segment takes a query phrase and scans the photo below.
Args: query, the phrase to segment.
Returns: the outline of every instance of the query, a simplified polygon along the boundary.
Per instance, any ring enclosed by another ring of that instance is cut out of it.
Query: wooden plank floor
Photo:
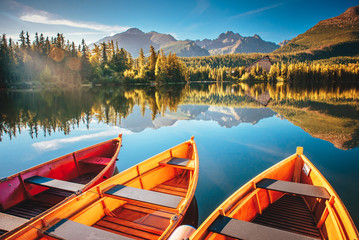
[[[310,211],[301,196],[294,196],[286,194],[274,203],[267,208],[262,214],[257,216],[253,221],[255,223],[287,231],[296,233],[315,238],[322,239],[319,231],[316,227],[316,223],[315,223]]]
[[[102,169],[101,167],[101,169],[95,172],[92,172],[81,175],[73,179],[69,180],[71,182],[82,184],[86,184],[90,182],[91,180],[97,176]]]
[[[131,204],[127,203],[114,210],[112,213],[115,216],[106,216],[92,226],[128,237],[136,239],[158,239],[167,228],[174,213],[169,211],[160,210],[141,205],[141,203],[136,204],[134,203]],[[186,171],[182,174],[151,189],[150,190],[183,197],[186,195],[189,183]]]
[[[34,200],[27,200],[10,208],[4,212],[8,214],[28,219],[34,217],[50,208],[53,205],[42,202]]]
[[[182,197],[185,197],[187,193],[187,187],[184,185],[178,185],[172,184],[171,186],[171,183],[166,182],[159,185],[154,188],[150,189],[153,191],[155,191],[163,193],[170,194]]]
[[[161,210],[161,211],[142,206],[131,204],[126,204],[111,212],[116,216],[106,216],[96,223],[93,227],[105,230],[122,235],[128,237],[136,239],[157,239],[161,236],[163,232],[167,227],[173,214],[173,213]]]

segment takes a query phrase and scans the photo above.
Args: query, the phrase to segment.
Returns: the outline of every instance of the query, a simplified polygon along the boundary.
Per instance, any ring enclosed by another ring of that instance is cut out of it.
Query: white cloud
[[[113,127],[112,129],[107,131],[96,133],[79,136],[73,137],[68,138],[58,139],[47,141],[39,142],[32,144],[32,146],[35,150],[43,152],[48,151],[56,150],[60,148],[65,144],[73,143],[78,142],[85,140],[92,139],[100,138],[114,135],[119,134],[119,132],[127,134],[130,134],[131,132],[127,130],[121,129],[118,127]]]
[[[79,22],[65,19],[59,18],[46,12],[40,11],[38,12],[25,13],[20,16],[20,20],[34,23],[38,23],[52,25],[59,25],[72,27],[85,29],[89,29],[101,32],[122,32],[128,29],[130,27],[120,26],[114,26],[88,22]]]
[[[264,7],[249,11],[230,17],[233,18],[231,19],[238,18],[246,16],[251,15],[262,12],[267,11],[267,10],[275,8],[284,4],[285,3],[278,3],[280,4],[276,4],[269,6]]]
[[[24,22],[31,23],[37,23],[49,25],[65,26],[70,27],[90,30],[98,32],[102,32],[107,34],[112,33],[116,33],[125,31],[130,28],[128,26],[108,25],[101,24],[94,22],[88,22],[78,21],[67,19],[52,13],[34,8],[24,4],[18,2],[13,0],[2,0],[7,11],[14,13],[18,16],[18,19]]]

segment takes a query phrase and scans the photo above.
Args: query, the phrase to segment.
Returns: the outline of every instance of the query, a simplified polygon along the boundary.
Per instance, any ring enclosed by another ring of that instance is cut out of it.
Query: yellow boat
[[[358,232],[351,218],[344,205],[334,190],[323,176],[303,154],[303,148],[298,147],[296,153],[265,171],[247,183],[221,204],[202,224],[190,237],[191,240],[206,239],[277,239],[359,239]]]
[[[194,195],[198,179],[198,156],[196,144],[193,138],[165,151],[116,175],[93,188],[72,199],[42,216],[34,219],[25,227],[13,232],[9,232],[5,235],[5,239],[167,239],[174,229],[181,223]]]

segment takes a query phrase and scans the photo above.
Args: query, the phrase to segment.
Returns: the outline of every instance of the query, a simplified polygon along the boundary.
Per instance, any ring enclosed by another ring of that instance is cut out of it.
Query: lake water
[[[0,135],[0,178],[13,174],[25,169],[73,151],[123,134],[123,147],[119,155],[117,166],[120,171],[144,160],[153,155],[189,139],[193,134],[198,147],[200,162],[199,180],[195,196],[198,203],[200,223],[224,200],[245,183],[264,170],[294,153],[298,145],[304,147],[304,153],[328,180],[337,192],[346,206],[355,222],[359,223],[359,203],[357,199],[359,179],[359,87],[350,85],[320,87],[310,86],[226,84],[208,84],[202,85],[140,86],[110,88],[85,88],[77,90],[0,91]]]

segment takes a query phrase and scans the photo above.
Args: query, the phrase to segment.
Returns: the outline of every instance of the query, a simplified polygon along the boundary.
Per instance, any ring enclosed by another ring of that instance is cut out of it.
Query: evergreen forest
[[[305,83],[350,82],[359,80],[359,57],[342,57],[318,59],[308,56],[278,53],[264,54],[257,53],[251,54],[231,54],[203,57],[180,58],[174,53],[164,54],[163,50],[156,51],[152,45],[148,54],[140,48],[139,57],[133,58],[129,52],[119,46],[117,42],[110,41],[95,45],[90,49],[84,41],[78,45],[68,40],[60,33],[55,37],[46,37],[42,34],[36,33],[33,40],[29,37],[29,33],[22,31],[19,36],[19,40],[15,41],[4,34],[0,37],[0,88],[27,88],[50,87],[77,87],[86,84],[97,85],[140,84],[156,84],[202,82],[246,81],[273,82],[281,81],[286,82],[295,82],[300,81]],[[251,68],[245,67],[267,55],[271,58],[272,68],[267,72],[258,65]]]

